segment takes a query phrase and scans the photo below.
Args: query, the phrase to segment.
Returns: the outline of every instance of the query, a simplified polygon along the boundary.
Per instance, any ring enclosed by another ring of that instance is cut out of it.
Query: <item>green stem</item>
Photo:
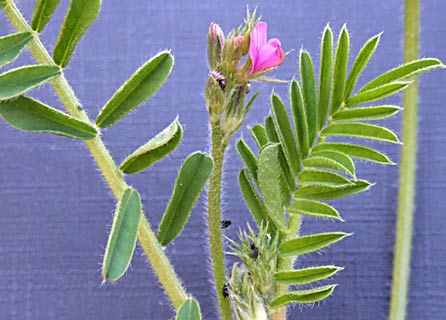
[[[292,214],[290,217],[288,225],[288,233],[285,238],[284,241],[290,240],[298,236],[299,229],[301,221],[300,215]],[[298,257],[286,257],[284,258],[279,258],[278,265],[278,270],[291,270],[297,258]],[[287,307],[285,306],[280,308],[275,309],[272,315],[272,320],[285,320],[287,313]],[[284,294],[288,292],[288,285],[277,285],[276,290],[276,297]]]
[[[187,298],[187,294],[168,259],[159,243],[144,214],[142,215],[138,230],[138,239],[153,269],[175,309],[178,309]],[[99,134],[95,139],[85,141],[86,144],[114,195],[118,199],[123,191],[129,187],[104,144]],[[30,46],[30,50],[39,64],[55,65],[53,60],[35,32],[31,28],[22,15],[12,0],[9,0],[4,10],[6,15],[14,26],[19,32],[30,32],[34,34],[34,39]],[[81,107],[81,105],[74,92],[63,74],[51,82],[52,86],[69,113],[74,117],[85,122],[92,123],[87,114]]]
[[[396,238],[394,256],[392,289],[389,319],[394,320],[405,320],[409,281],[414,210],[416,171],[417,143],[418,109],[418,83],[415,79],[415,83],[406,90],[403,95],[402,140],[404,142],[401,152],[401,160],[399,190],[399,197],[397,213]],[[418,58],[419,54],[419,36],[420,4],[419,0],[405,0],[405,20],[404,61],[408,62]]]
[[[221,226],[221,191],[223,164],[226,144],[219,124],[212,124],[212,157],[214,161],[214,170],[209,181],[208,202],[208,221],[210,249],[215,286],[221,318],[222,320],[232,320],[232,313],[230,303],[228,298],[223,296],[223,288],[227,281],[226,276],[224,251],[223,246]]]

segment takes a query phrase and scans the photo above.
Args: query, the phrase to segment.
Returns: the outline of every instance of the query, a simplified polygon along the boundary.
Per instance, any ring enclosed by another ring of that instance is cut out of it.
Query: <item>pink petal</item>
[[[262,47],[266,44],[267,36],[267,23],[263,22],[259,22],[253,29],[251,32],[250,37],[250,47],[249,52],[252,63],[250,70],[255,68],[256,62],[258,58],[258,55]]]
[[[283,62],[284,58],[284,53],[281,47],[281,42],[277,39],[272,39],[259,51],[257,59],[254,68],[254,72],[253,73],[269,69],[275,67],[279,65]]]

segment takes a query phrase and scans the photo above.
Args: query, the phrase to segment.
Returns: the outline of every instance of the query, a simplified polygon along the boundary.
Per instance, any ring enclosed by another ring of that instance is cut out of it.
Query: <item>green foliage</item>
[[[380,40],[380,35],[376,35],[366,42],[360,50],[348,73],[350,46],[349,33],[344,25],[339,35],[335,54],[333,54],[333,33],[328,25],[322,35],[319,81],[317,86],[312,59],[307,51],[301,49],[299,71],[301,84],[296,80],[291,81],[289,98],[290,114],[280,97],[273,93],[271,99],[271,114],[265,118],[264,126],[257,124],[250,130],[259,149],[258,156],[243,139],[237,143],[237,149],[246,167],[240,172],[239,182],[243,197],[258,227],[273,223],[275,227],[268,230],[272,235],[279,234],[279,252],[278,269],[274,278],[278,287],[305,284],[326,279],[338,272],[340,268],[331,266],[289,270],[297,256],[323,249],[344,239],[348,234],[341,232],[327,232],[299,237],[299,218],[326,218],[343,221],[337,210],[323,201],[342,198],[364,192],[374,184],[357,178],[353,158],[388,165],[395,164],[382,152],[362,145],[344,142],[338,138],[358,138],[362,141],[375,140],[391,143],[401,143],[395,133],[383,126],[367,123],[371,121],[390,118],[401,110],[399,106],[382,104],[359,106],[386,98],[407,88],[410,84],[410,77],[443,66],[439,60],[427,58],[400,66],[375,78],[362,88],[355,91],[357,82],[374,54]],[[292,303],[313,303],[326,298],[333,292],[335,284],[312,289],[288,292],[278,289],[268,308],[274,309]]]
[[[97,19],[101,5],[102,0],[71,0],[69,8],[62,25],[62,27],[54,49],[53,56],[54,62],[63,68],[67,66],[74,53],[76,46],[90,26]],[[49,18],[49,11],[55,9],[55,1],[47,1],[47,5],[51,5],[51,8],[36,8],[36,10],[43,10],[42,15],[45,15],[43,19],[39,18],[36,28],[42,28]]]
[[[349,196],[363,192],[369,189],[372,184],[365,180],[355,180],[350,182],[350,184],[336,187],[323,185],[313,185],[305,186],[301,187],[294,192],[293,196],[296,200],[300,199],[315,200],[331,200]]]
[[[51,18],[53,14],[60,2],[60,0],[37,0],[35,4],[32,20],[31,26],[33,30],[40,33],[44,28]]]
[[[258,124],[256,124],[256,125],[251,128],[250,127],[250,132],[254,139],[259,149],[263,148],[267,143],[268,145],[268,139],[267,134],[265,129],[262,125]]]
[[[267,210],[255,188],[249,176],[247,169],[244,169],[240,171],[238,180],[241,191],[249,210],[251,213],[257,225],[261,225],[265,221],[272,222],[268,225],[273,226],[274,224],[268,214]]]
[[[120,87],[103,108],[97,117],[96,124],[100,127],[108,127],[116,123],[141,104],[150,98],[162,85],[167,79],[172,70],[174,61],[173,56],[167,51],[162,51],[150,59],[140,68]]]
[[[238,142],[237,141],[236,148],[237,152],[244,163],[247,169],[247,170],[254,180],[257,180],[257,159],[254,154],[253,152],[243,139],[242,137]]]
[[[342,221],[342,219],[339,215],[338,211],[330,205],[321,202],[310,200],[300,200],[288,207],[288,212],[291,214],[299,214],[327,218],[332,218],[337,219]]]
[[[380,126],[369,124],[357,122],[343,122],[339,123],[333,123],[326,127],[321,133],[322,136],[342,136],[360,138],[376,140],[386,142],[396,143],[400,143],[398,137],[390,130]]]
[[[0,101],[0,115],[8,124],[18,129],[29,132],[45,132],[77,139],[86,140],[95,138],[97,134],[97,130],[88,123],[78,120],[40,102],[31,98],[23,96],[20,96],[12,100]]]
[[[302,285],[307,284],[326,279],[333,276],[339,271],[343,269],[339,267],[333,266],[321,266],[319,267],[313,267],[295,270],[289,271],[283,271],[275,273],[275,280],[279,283],[289,285]]]
[[[138,173],[164,158],[171,152],[176,149],[180,143],[183,135],[183,130],[179,122],[176,118],[172,123],[156,136],[150,140],[127,157],[120,166],[121,171],[128,174]]]
[[[28,32],[20,32],[22,33],[17,33],[5,36],[0,38],[0,68],[7,64],[15,60],[20,54],[28,45],[32,39],[32,34]]]
[[[33,88],[38,86],[60,75],[60,70],[57,66],[36,65],[34,66],[26,66],[11,70],[0,75],[0,100],[5,100],[17,97],[18,96]]]
[[[317,122],[318,118],[316,104],[316,93],[315,76],[313,64],[311,57],[307,51],[301,49],[300,56],[300,77],[302,85],[302,91],[304,104],[306,113],[308,134],[309,145],[312,145],[316,137],[317,129]]]
[[[305,254],[320,250],[342,240],[344,238],[349,235],[345,233],[341,232],[330,232],[328,233],[322,233],[299,237],[294,239],[283,242],[279,247],[279,254],[281,257],[292,256],[296,256]]]
[[[188,298],[181,306],[178,311],[175,319],[178,320],[201,320],[202,318],[200,306],[197,300],[193,298]]]
[[[0,10],[2,10],[6,5],[6,0],[0,0]]]
[[[380,120],[385,119],[392,116],[401,111],[400,107],[392,105],[383,105],[381,106],[362,107],[360,108],[348,109],[342,110],[338,112],[333,116],[333,120],[338,121],[355,121],[376,120]]]
[[[109,237],[102,267],[102,274],[105,281],[117,281],[125,272],[129,265],[136,245],[137,233],[138,227],[142,212],[142,207],[140,197],[137,191],[131,188],[127,188],[120,197],[114,216],[112,228]]]
[[[278,297],[270,304],[271,308],[275,308],[279,307],[284,306],[291,303],[297,303],[306,304],[315,303],[327,298],[332,294],[336,286],[337,285],[326,285],[328,286],[319,287],[312,289],[306,290],[294,291]]]
[[[331,114],[335,113],[342,105],[344,98],[345,89],[346,83],[346,76],[348,65],[349,54],[350,48],[350,41],[348,32],[346,26],[344,25],[339,36],[336,50],[336,54],[334,62],[333,79],[333,86],[331,94],[332,98],[332,102],[331,106],[330,113]]]
[[[331,28],[327,25],[323,33],[321,44],[320,64],[319,81],[318,107],[318,130],[320,130],[324,125],[327,119],[328,112],[330,99],[331,85],[332,74],[333,54],[333,34]],[[293,104],[291,100],[291,109],[293,113]],[[297,126],[296,131],[300,130]]]
[[[182,231],[199,196],[204,188],[212,172],[214,165],[212,159],[206,155],[200,152],[196,152],[189,156],[184,162],[178,174],[170,201],[164,214],[158,229],[158,239],[161,245],[165,246],[174,240]]]
[[[281,189],[279,177],[280,169],[279,170],[278,151],[278,145],[269,145],[263,149],[260,153],[258,161],[258,174],[259,188],[263,198],[266,210],[277,229],[281,229],[285,228],[285,219],[284,210],[281,197]]]
[[[271,99],[272,113],[274,124],[277,130],[277,133],[289,166],[293,171],[295,175],[299,169],[299,157],[297,149],[296,143],[289,119],[284,105],[280,98],[277,95],[273,94]]]

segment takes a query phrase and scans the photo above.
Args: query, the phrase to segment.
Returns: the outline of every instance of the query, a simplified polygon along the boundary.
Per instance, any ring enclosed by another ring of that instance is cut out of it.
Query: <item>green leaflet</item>
[[[343,186],[349,184],[351,184],[350,180],[341,175],[330,171],[320,170],[303,170],[298,176],[300,186],[311,185],[331,186],[334,187]]]
[[[444,67],[444,66],[440,60],[432,58],[425,58],[409,62],[404,64],[386,72],[372,80],[359,90],[358,92],[361,93],[380,86],[399,80],[407,79],[415,75],[439,68]]]
[[[274,122],[271,115],[270,115],[265,118],[265,128],[269,142],[274,143],[279,143],[279,139],[275,128]]]
[[[270,307],[273,308],[277,308],[292,303],[314,303],[322,300],[326,298],[331,295],[337,285],[327,285],[329,286],[318,287],[313,289],[297,291],[290,292],[283,295],[277,298],[271,302]]]
[[[277,143],[266,147],[261,151],[258,160],[258,185],[263,198],[266,209],[268,214],[278,229],[282,229],[285,228],[285,219],[281,196],[281,189],[279,177],[280,171],[278,155],[279,146]]]
[[[289,271],[285,271],[277,272],[274,277],[277,282],[282,284],[291,285],[302,285],[311,283],[317,281],[323,280],[333,276],[339,271],[343,270],[343,268],[330,265],[326,266],[313,267],[295,270]]]
[[[311,156],[303,161],[304,167],[310,167],[323,168],[337,170],[348,174],[354,177],[355,175],[355,167],[353,161],[349,157],[342,153],[334,151],[321,151],[317,152],[313,152]]]
[[[245,202],[255,221],[258,227],[265,225],[265,223],[270,221],[267,211],[255,188],[250,179],[248,173],[246,169],[240,171],[238,178],[240,189],[244,198]],[[273,226],[270,223],[269,226]]]
[[[173,56],[167,51],[162,51],[153,57],[140,68],[120,87],[106,104],[100,112],[95,123],[100,127],[108,127],[114,124],[123,118],[129,113],[151,97],[162,85],[166,80],[172,70],[174,61]]]
[[[54,49],[53,56],[54,62],[63,68],[67,66],[74,53],[76,46],[92,23],[93,23],[98,16],[102,0],[71,0],[69,8],[64,20]]]
[[[45,132],[77,139],[87,140],[95,138],[97,134],[97,130],[89,124],[76,119],[46,105],[36,100],[23,96],[19,96],[18,98],[11,100],[0,101],[0,116],[10,125],[18,129],[29,132]]]
[[[353,91],[359,77],[366,66],[375,52],[379,42],[381,34],[378,34],[367,41],[364,45],[360,50],[355,60],[347,80],[344,95],[344,99],[348,99]]]
[[[260,124],[256,124],[251,128],[249,130],[257,145],[260,151],[267,143],[268,145],[268,139],[265,128],[261,125]]]
[[[349,35],[345,25],[344,25],[339,36],[336,50],[336,54],[334,67],[333,84],[332,90],[333,94],[331,107],[330,114],[335,113],[341,106],[343,102],[344,95],[345,89],[346,76],[348,64],[348,59],[349,55],[350,45]]]
[[[175,319],[178,320],[201,320],[202,318],[201,312],[199,304],[196,299],[192,298],[188,298],[181,306],[178,311]]]
[[[307,123],[309,144],[311,146],[316,138],[317,128],[318,114],[316,98],[316,93],[315,76],[313,64],[311,57],[307,51],[301,49],[300,54],[300,61],[299,65],[300,69],[300,76],[302,84],[302,89],[307,119]]]
[[[299,145],[299,149],[302,157],[306,157],[308,154],[310,144],[309,139],[309,134],[308,127],[307,116],[301,91],[299,83],[295,80],[293,80],[290,86],[290,104],[293,120],[294,126],[296,131],[296,135]]]
[[[287,160],[282,146],[279,142],[279,138],[271,114],[265,118],[265,128],[268,138],[269,142],[278,144],[279,148],[278,156],[281,169],[281,176],[282,196],[285,203],[289,203],[289,197],[290,191],[294,190],[296,185],[295,181],[294,176]],[[301,165],[299,160],[299,162],[299,172]]]
[[[51,18],[53,14],[60,2],[60,0],[37,0],[35,4],[31,25],[33,30],[40,33],[44,28]]]
[[[338,187],[320,186],[307,186],[299,188],[293,195],[296,200],[300,199],[317,200],[330,200],[348,196],[363,192],[369,189],[371,185],[368,181],[362,180],[355,180],[351,184]]]
[[[155,163],[159,161],[177,148],[181,141],[183,134],[182,127],[177,118],[167,127],[157,135],[135,151],[124,160],[120,166],[121,171],[127,174],[133,174],[144,170]]]
[[[158,233],[158,238],[161,245],[165,246],[174,240],[182,231],[199,196],[204,188],[212,172],[214,166],[213,161],[210,157],[200,152],[195,152],[188,157],[183,163],[176,179],[173,192],[170,200],[159,226]]]
[[[236,147],[237,152],[244,163],[247,169],[247,170],[253,178],[255,180],[257,180],[257,160],[253,152],[252,151],[242,138],[237,142]]]
[[[291,214],[300,214],[318,217],[327,218],[332,218],[343,221],[339,214],[337,210],[331,206],[327,204],[316,201],[310,200],[299,199],[293,204],[287,208],[288,212]]]
[[[20,32],[22,33],[17,33],[5,36],[0,38],[0,68],[7,64],[15,60],[20,54],[28,45],[32,41],[33,37],[31,33],[27,32]]]
[[[293,256],[297,256],[313,252],[320,250],[340,241],[351,234],[340,232],[329,232],[327,233],[322,233],[299,237],[294,239],[283,242],[279,247],[279,256],[284,257]]]
[[[392,105],[382,105],[382,106],[360,107],[362,108],[344,109],[339,111],[333,115],[333,120],[338,121],[350,121],[373,120],[379,120],[388,118],[394,115],[399,112],[402,108]]]
[[[393,143],[400,143],[399,139],[393,132],[388,129],[384,127],[379,126],[370,124],[353,122],[342,122],[338,123],[334,123],[328,126],[322,131],[321,135],[326,136],[348,136],[358,138],[369,139]]]
[[[118,202],[114,216],[112,228],[109,237],[105,253],[102,269],[102,273],[104,280],[111,281],[116,281],[125,273],[130,263],[136,244],[137,234],[140,218],[142,213],[140,196],[137,191],[131,188],[127,188],[122,194]]]
[[[367,91],[361,92],[350,98],[345,101],[346,107],[350,107],[374,101],[383,99],[397,93],[398,92],[407,88],[411,83],[410,81],[396,81],[394,82],[388,83],[378,87],[375,87]]]
[[[293,133],[286,109],[283,103],[277,95],[273,94],[271,98],[272,114],[275,127],[278,134],[279,139],[288,163],[288,166],[292,169],[294,174],[297,174],[300,168],[299,161],[300,161]]]
[[[336,151],[347,154],[351,157],[368,161],[383,164],[394,165],[394,163],[384,154],[376,150],[367,147],[346,143],[323,143],[318,145],[314,148],[314,152],[321,151],[331,150]]]
[[[0,10],[2,10],[6,5],[6,0],[0,0]]]
[[[327,25],[323,33],[321,44],[320,68],[319,81],[318,110],[318,131],[325,125],[327,119],[330,97],[332,74],[333,50],[333,34],[331,28]]]
[[[38,86],[60,75],[60,69],[56,66],[37,65],[35,66],[26,66],[11,70],[0,75],[0,100],[10,99],[18,96],[33,88]]]

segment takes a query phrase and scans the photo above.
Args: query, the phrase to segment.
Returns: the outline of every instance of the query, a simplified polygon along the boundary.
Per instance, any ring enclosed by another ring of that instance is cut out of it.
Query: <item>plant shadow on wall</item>
[[[281,81],[266,77],[267,72],[279,66],[285,57],[280,40],[267,38],[267,25],[249,11],[243,25],[225,35],[216,23],[210,25],[208,37],[208,54],[210,71],[205,90],[206,102],[210,117],[212,144],[211,156],[201,152],[192,153],[184,161],[178,173],[171,195],[156,235],[143,212],[139,192],[126,183],[125,174],[136,174],[145,170],[175,150],[182,140],[183,130],[179,118],[117,165],[102,141],[100,132],[118,122],[152,96],[168,78],[174,63],[172,54],[165,50],[151,58],[132,74],[129,78],[104,105],[95,122],[91,121],[64,75],[63,68],[69,65],[77,44],[99,14],[101,0],[71,0],[52,56],[38,37],[61,1],[42,0],[36,1],[32,22],[28,24],[13,1],[0,0],[0,7],[18,32],[0,38],[0,67],[13,61],[28,47],[38,64],[13,69],[0,74],[0,116],[11,126],[24,131],[50,133],[84,141],[117,201],[116,208],[102,266],[103,281],[117,281],[126,273],[138,240],[175,311],[177,320],[201,319],[200,305],[182,285],[163,249],[181,233],[200,194],[209,180],[208,201],[208,219],[210,252],[219,312],[222,319],[286,319],[288,304],[312,304],[327,298],[334,292],[335,284],[318,284],[336,275],[343,268],[335,265],[303,266],[298,258],[302,255],[320,250],[338,242],[350,234],[336,231],[300,236],[303,220],[317,218],[344,221],[329,201],[365,191],[373,184],[356,176],[353,158],[387,165],[394,164],[384,153],[350,140],[364,141],[368,139],[399,144],[399,139],[391,130],[372,122],[392,117],[402,109],[398,106],[385,104],[379,101],[406,89],[415,75],[445,66],[438,59],[428,58],[412,61],[382,74],[357,89],[357,81],[372,57],[379,43],[380,35],[373,37],[363,45],[348,71],[350,48],[349,34],[345,26],[340,31],[335,48],[332,30],[327,25],[322,37],[319,72],[317,77],[310,54],[302,49],[299,55],[299,80]],[[271,113],[263,122],[249,129],[258,151],[253,151],[242,137],[236,144],[236,149],[245,166],[239,173],[240,191],[257,226],[240,232],[240,240],[229,239],[232,254],[242,261],[233,265],[231,275],[226,274],[221,215],[222,174],[225,152],[234,135],[243,124],[259,93],[250,91],[251,85],[258,81],[278,83],[286,82],[289,87],[289,100],[287,104],[274,92],[271,97]],[[68,113],[61,112],[29,96],[29,90],[49,82]]]

